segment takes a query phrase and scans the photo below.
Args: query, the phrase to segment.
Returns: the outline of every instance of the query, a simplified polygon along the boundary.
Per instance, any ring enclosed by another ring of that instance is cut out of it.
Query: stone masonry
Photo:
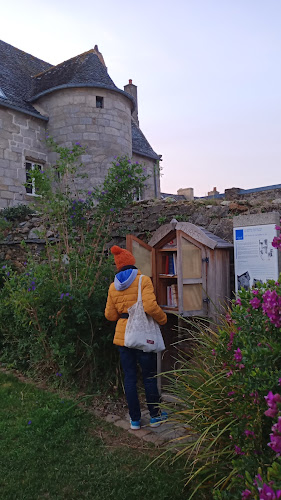
[[[0,209],[12,205],[29,202],[30,198],[26,193],[23,185],[26,181],[25,170],[24,164],[26,160],[37,161],[44,165],[47,161],[47,151],[45,145],[45,122],[40,119],[20,113],[19,111],[5,109],[0,107],[0,127],[1,131],[0,138]]]

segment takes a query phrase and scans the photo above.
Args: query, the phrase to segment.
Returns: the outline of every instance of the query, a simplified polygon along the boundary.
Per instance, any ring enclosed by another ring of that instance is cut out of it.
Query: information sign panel
[[[278,250],[272,246],[273,238],[278,234],[274,224],[265,224],[263,225],[240,227],[234,227],[234,241],[235,275],[235,288],[236,292],[242,288],[247,290],[254,286],[259,282],[264,283],[270,279],[277,280],[279,275],[278,264]]]

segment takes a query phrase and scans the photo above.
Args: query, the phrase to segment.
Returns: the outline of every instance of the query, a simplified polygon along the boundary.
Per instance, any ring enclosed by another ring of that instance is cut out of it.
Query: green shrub
[[[231,311],[225,313],[218,335],[210,329],[199,330],[194,339],[196,356],[192,361],[186,360],[182,354],[182,367],[169,375],[170,383],[168,390],[176,396],[179,405],[171,409],[174,418],[187,427],[194,442],[183,445],[178,454],[188,456],[187,481],[194,485],[190,498],[205,488],[213,492],[213,498],[239,500],[245,488],[245,481],[249,483],[249,478],[253,478],[252,487],[259,469],[260,476],[266,478],[268,473],[268,466],[272,469],[275,456],[268,443],[272,424],[271,408],[266,407],[269,393],[279,394],[281,379],[281,351],[280,347],[281,319],[281,286],[279,282],[270,281],[249,291],[242,289],[233,303]],[[264,498],[252,496],[251,498]]]
[[[28,205],[20,204],[14,207],[8,207],[2,210],[0,215],[6,219],[7,221],[24,220],[26,216],[32,215],[31,214],[35,211]]]
[[[70,148],[64,148],[57,145],[52,138],[48,138],[48,144],[58,155],[55,169],[43,171],[36,169],[32,171],[37,193],[41,195],[36,200],[36,208],[41,215],[41,227],[39,237],[45,240],[45,252],[39,261],[30,254],[25,267],[25,271],[20,274],[5,266],[2,270],[5,275],[3,287],[0,291],[0,332],[1,362],[44,379],[48,378],[56,383],[75,384],[80,387],[100,388],[106,384],[107,388],[118,387],[117,351],[112,344],[114,326],[105,320],[104,311],[108,288],[114,274],[113,257],[108,258],[107,246],[111,238],[111,229],[121,208],[132,199],[136,190],[141,189],[147,177],[142,166],[131,162],[126,158],[117,158],[108,173],[103,187],[87,192],[79,192],[76,181],[80,174],[79,156],[85,151],[78,142]],[[56,241],[49,241],[47,235],[50,227],[56,236]],[[97,196],[100,202],[96,207]]]

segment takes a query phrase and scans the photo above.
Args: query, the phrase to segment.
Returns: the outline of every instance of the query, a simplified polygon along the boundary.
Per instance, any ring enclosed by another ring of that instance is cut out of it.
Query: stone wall
[[[78,183],[80,189],[90,189],[94,186],[102,183],[115,155],[126,155],[130,157],[132,153],[131,120],[131,101],[124,95],[104,89],[86,88],[72,88],[55,91],[40,98],[34,105],[37,109],[49,116],[48,132],[59,145],[69,146],[77,141],[87,148],[87,152],[82,156],[83,170],[89,176],[85,179],[81,179]],[[96,108],[96,96],[103,97],[104,108]]]
[[[126,96],[121,93],[104,89],[92,88],[73,88],[58,90],[42,97],[33,106],[44,116],[50,120],[47,121],[5,108],[0,108],[0,208],[29,202],[32,196],[27,194],[23,185],[26,181],[25,161],[38,162],[45,167],[56,164],[56,154],[49,151],[45,145],[46,129],[58,144],[69,147],[77,141],[87,148],[86,154],[82,155],[81,160],[83,167],[82,173],[86,173],[88,177],[76,178],[75,188],[89,190],[95,186],[102,184],[115,156],[125,156],[132,157],[131,102]],[[134,154],[134,159],[145,165],[150,176],[147,182],[147,188],[143,194],[145,199],[155,197],[154,160]],[[96,107],[96,96],[103,97],[103,108]],[[160,192],[159,175],[156,179],[157,196]]]
[[[150,176],[146,183],[146,187],[142,195],[142,199],[147,199],[160,198],[160,176],[158,172],[158,167],[154,160],[147,157],[142,156],[135,153],[133,153],[132,158],[133,161],[137,161],[143,165],[144,165],[146,169],[146,173]]]
[[[20,203],[27,203],[31,199],[26,193],[23,185],[26,181],[25,166],[25,162],[28,158],[32,161],[39,161],[44,164],[47,160],[47,151],[45,145],[45,121],[5,108],[0,108],[0,128],[1,132],[0,137],[0,209]]]
[[[112,231],[112,239],[108,245],[117,244],[124,247],[126,240],[126,234],[133,234],[146,242],[150,240],[153,234],[159,227],[175,218],[179,221],[187,221],[205,228],[229,242],[233,243],[233,216],[241,214],[256,214],[275,211],[281,212],[281,203],[273,205],[269,202],[248,201],[215,201],[211,204],[202,200],[173,202],[168,202],[164,200],[151,200],[144,202],[139,202],[128,208],[119,215],[119,219],[115,224]],[[44,243],[37,236],[36,229],[40,229],[41,222],[38,216],[27,216],[25,220],[19,223],[15,223],[13,230],[6,233],[4,238],[0,244],[0,259],[16,262],[16,267],[21,268],[26,258],[26,254],[20,243],[23,239],[29,248],[38,256],[44,247]],[[48,234],[51,240],[55,240],[57,235],[54,230],[50,230]]]

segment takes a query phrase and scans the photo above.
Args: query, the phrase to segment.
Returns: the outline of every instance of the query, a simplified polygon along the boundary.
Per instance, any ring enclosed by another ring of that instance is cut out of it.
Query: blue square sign
[[[244,233],[243,229],[237,229],[235,232],[236,240],[243,240],[244,238]]]

